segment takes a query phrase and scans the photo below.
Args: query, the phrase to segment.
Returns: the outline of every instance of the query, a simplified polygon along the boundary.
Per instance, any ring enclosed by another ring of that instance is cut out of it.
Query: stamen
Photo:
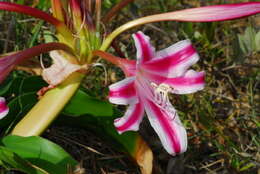
[[[74,42],[76,39],[80,39],[80,34],[83,29],[85,25],[85,16],[83,16],[83,21],[80,26],[79,30],[74,34],[72,34],[74,38]]]
[[[42,53],[40,56],[40,64],[42,69],[46,69],[44,65],[43,60]]]
[[[150,85],[154,88],[154,100],[157,106],[159,107],[167,113],[169,113],[166,115],[169,115],[171,119],[175,119],[176,115],[176,111],[171,104],[169,100],[168,93],[173,90],[173,88],[166,84],[162,84],[164,83],[158,85],[152,82]]]
[[[107,70],[105,65],[101,63],[95,63],[91,65],[94,67],[99,66],[103,68],[105,75],[105,85],[107,85],[108,81],[108,75]]]
[[[78,30],[77,34],[78,36],[83,29],[85,25],[85,18],[86,18],[84,14],[83,19],[83,21],[80,26],[79,31]]]

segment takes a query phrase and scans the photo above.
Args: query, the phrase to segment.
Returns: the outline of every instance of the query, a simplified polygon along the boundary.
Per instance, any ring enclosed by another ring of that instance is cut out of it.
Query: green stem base
[[[68,77],[62,84],[55,88],[47,92],[39,101],[27,114],[20,122],[16,125],[11,134],[15,135],[24,136],[37,136],[44,132],[46,129],[58,115],[74,94],[80,85],[82,79],[83,79],[84,75],[80,73],[74,73]]]

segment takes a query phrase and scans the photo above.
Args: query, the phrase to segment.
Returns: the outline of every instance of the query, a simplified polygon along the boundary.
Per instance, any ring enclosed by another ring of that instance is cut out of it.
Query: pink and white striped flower
[[[6,106],[5,98],[1,97],[0,98],[0,119],[1,119],[7,115],[9,111],[9,109],[7,105]]]
[[[204,88],[204,79],[205,73],[187,69],[199,60],[199,57],[189,40],[183,40],[163,50],[156,52],[154,48],[150,45],[149,38],[141,32],[138,32],[133,35],[137,51],[137,60],[135,64],[129,62],[126,67],[122,67],[123,64],[117,63],[124,71],[127,77],[127,78],[110,86],[109,99],[111,103],[129,106],[124,116],[115,120],[114,124],[119,133],[132,130],[135,131],[139,129],[139,125],[143,117],[145,111],[152,126],[158,135],[163,145],[167,152],[173,155],[186,151],[187,145],[187,138],[186,131],[180,120],[176,111],[169,101],[168,93],[179,94],[187,94],[195,92]],[[119,61],[126,61],[124,58]]]

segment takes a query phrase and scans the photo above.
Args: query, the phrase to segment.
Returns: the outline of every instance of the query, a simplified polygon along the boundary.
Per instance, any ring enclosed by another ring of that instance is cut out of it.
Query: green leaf
[[[91,131],[95,133],[115,146],[118,150],[132,154],[135,150],[135,145],[137,138],[138,140],[139,134],[136,132],[130,131],[122,134],[118,134],[113,124],[114,117],[95,117],[90,115],[86,115],[75,117],[71,116],[67,116],[63,115],[65,116],[59,117],[56,121],[56,123],[60,125],[65,125],[73,127],[75,126],[83,128]]]
[[[3,167],[8,168],[15,170],[18,170],[28,174],[48,174],[47,172],[35,166],[34,166],[26,160],[23,159],[17,155],[9,149],[5,147],[1,146],[0,147],[0,162],[1,166],[5,166]]]
[[[19,90],[19,85],[21,82],[23,78],[19,77],[14,77],[16,76],[12,74],[12,75],[8,77],[9,78],[5,80],[3,84],[1,84],[0,91],[1,91],[0,94],[1,96],[16,95],[16,94]]]
[[[256,51],[260,51],[260,31],[256,34],[255,38],[256,50]]]
[[[125,148],[126,151],[132,155],[133,154],[134,154],[137,147],[136,146],[137,141],[140,136],[137,132],[131,131],[126,132],[122,134],[119,134],[115,128],[113,123],[114,121],[114,119],[110,119],[106,121],[104,125],[104,123],[102,124],[105,131],[110,137],[112,137]],[[100,121],[102,121],[101,119]]]
[[[49,85],[40,77],[42,76],[31,76],[26,78],[21,82],[22,83],[18,86],[20,86],[20,93],[35,92],[35,93],[39,91],[42,87],[47,86]]]
[[[87,93],[81,90],[78,90],[75,95],[74,95],[70,101],[66,106],[63,111],[65,115],[76,116],[86,115],[87,114],[99,117],[108,116],[112,116],[113,112],[113,108],[111,104],[105,101],[102,101],[89,96]]]
[[[255,167],[257,166],[253,163],[251,162],[247,164],[241,168],[240,169],[241,173],[243,171],[245,171],[253,167]]]
[[[245,43],[248,47],[248,51],[251,52],[255,50],[256,48],[255,41],[255,37],[256,33],[253,27],[251,26],[250,26],[246,28],[244,38]]]
[[[7,95],[15,96],[15,97],[24,93],[30,92],[34,92],[36,93],[38,91],[43,87],[49,85],[39,76],[35,76],[23,77],[19,75],[16,75],[16,73],[12,73],[4,82],[0,87],[0,96],[9,96]]]
[[[259,31],[257,34],[255,30],[252,26],[248,26],[246,29],[244,35],[238,34],[238,39],[240,48],[245,55],[250,54],[252,52],[260,50],[259,48],[260,40],[260,36]]]
[[[10,110],[7,116],[0,120],[0,125],[1,129],[6,129],[7,127],[11,128],[12,126],[9,124],[14,123],[20,120],[21,116],[22,115],[30,109],[31,109],[33,105],[37,102],[37,94],[36,96],[35,92],[30,92],[21,95],[15,98],[8,103],[8,108],[9,106]]]
[[[182,26],[184,32],[189,36],[187,37],[192,37],[194,32],[194,24],[190,22],[184,22],[186,23],[182,23],[183,28]]]
[[[47,86],[47,84],[45,81],[44,82],[40,76],[31,76],[26,78],[16,77],[14,78],[6,95],[10,95],[11,94],[15,97],[10,101],[8,103],[10,110],[7,116],[4,118],[0,120],[0,128],[4,130],[4,129],[8,128],[6,132],[7,133],[13,126],[16,123],[21,119],[24,114],[25,113],[29,111],[38,100],[37,97],[36,92],[42,88],[43,86]]]
[[[30,40],[29,41],[29,46],[30,48],[34,46],[36,41],[38,37],[40,37],[41,26],[42,27],[44,23],[44,21],[39,21],[38,25],[37,23],[32,30],[33,35],[32,36]]]
[[[68,167],[74,167],[77,165],[77,161],[76,161],[66,152],[59,146],[43,138],[35,136],[31,137],[8,136],[3,138],[1,142],[2,142],[3,145],[17,154],[21,157],[27,160],[34,165],[35,165],[45,170],[51,174],[64,174],[68,173]]]
[[[56,41],[55,40],[55,38],[52,32],[48,30],[44,30],[43,33],[43,35],[45,43],[48,43]]]
[[[0,89],[0,96],[2,96],[6,94],[9,90],[11,87],[13,80],[14,79],[9,78],[5,81],[3,82],[5,83],[1,84]]]

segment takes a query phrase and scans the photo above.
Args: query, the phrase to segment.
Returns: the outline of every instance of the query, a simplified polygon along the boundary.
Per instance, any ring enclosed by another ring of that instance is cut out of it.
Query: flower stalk
[[[58,115],[62,110],[63,108],[74,94],[77,90],[84,76],[83,74],[75,72],[76,73],[71,74],[64,82],[57,87],[47,92],[20,122],[16,125],[11,134],[15,135],[24,136],[33,136],[42,134],[46,129]]]

